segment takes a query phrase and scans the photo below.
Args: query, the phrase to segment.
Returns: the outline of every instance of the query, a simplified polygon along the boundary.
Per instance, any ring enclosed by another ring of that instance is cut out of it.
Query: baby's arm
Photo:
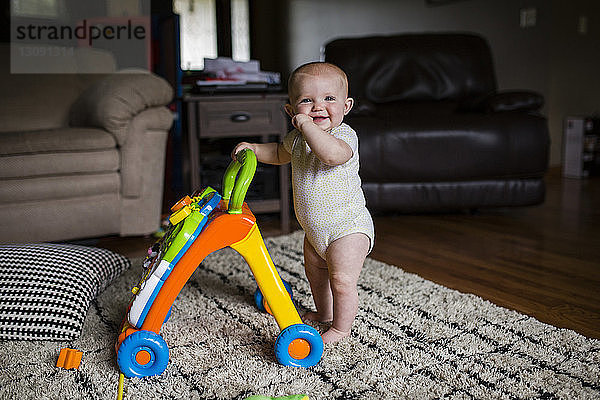
[[[349,145],[345,142],[324,131],[313,122],[310,116],[303,114],[296,114],[292,119],[292,124],[301,132],[311,149],[320,160],[325,164],[331,166],[341,165],[350,159],[353,153]]]
[[[290,162],[291,156],[285,149],[281,143],[253,143],[241,142],[235,146],[231,154],[232,159],[235,159],[235,155],[240,151],[247,148],[252,150],[255,154],[259,162],[276,165],[282,165]]]

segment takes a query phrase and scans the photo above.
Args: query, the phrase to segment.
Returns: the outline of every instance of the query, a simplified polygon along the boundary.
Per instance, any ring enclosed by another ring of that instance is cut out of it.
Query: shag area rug
[[[230,248],[211,255],[200,265],[175,302],[172,315],[160,332],[170,349],[170,362],[162,376],[125,380],[125,399],[240,399],[257,394],[276,396],[306,393],[311,400],[336,399],[600,399],[600,341],[586,338],[572,331],[552,327],[527,316],[494,305],[475,296],[454,291],[404,272],[400,268],[368,259],[359,284],[360,308],[351,337],[335,345],[326,345],[322,361],[308,370],[281,366],[275,361],[273,345],[279,331],[272,316],[258,312],[252,300],[256,285],[244,260]],[[114,343],[133,286],[141,274],[141,260],[133,260],[133,267],[122,275],[93,302],[87,316],[81,337],[71,342],[0,341],[0,399],[116,399],[119,378]],[[302,310],[313,306],[302,263],[302,233],[298,233],[266,240],[267,246],[283,278],[291,283],[297,305]],[[83,350],[83,359],[79,370],[66,370],[55,367],[59,351],[63,346]]]

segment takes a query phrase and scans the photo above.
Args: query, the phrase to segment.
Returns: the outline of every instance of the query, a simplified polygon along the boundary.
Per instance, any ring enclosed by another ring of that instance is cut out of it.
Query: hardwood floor
[[[552,170],[547,177],[547,198],[542,206],[483,211],[474,215],[413,215],[376,218],[376,245],[372,254],[373,258],[399,266],[405,271],[415,273],[424,278],[460,291],[475,294],[494,303],[523,313],[555,326],[572,329],[589,337],[600,338],[600,208],[600,182],[597,178],[586,180],[561,180],[560,171]]]
[[[473,214],[388,215],[375,217],[376,243],[371,257],[400,267],[404,270],[453,289],[475,294],[496,304],[533,316],[539,320],[560,327],[569,328],[589,337],[600,339],[600,177],[583,180],[563,179],[558,169],[552,169],[547,176],[547,198],[542,206],[485,210]],[[150,238],[113,238],[102,238],[96,245],[109,248],[131,257],[142,256],[154,240]],[[259,224],[265,236],[279,234],[278,221],[259,216]]]

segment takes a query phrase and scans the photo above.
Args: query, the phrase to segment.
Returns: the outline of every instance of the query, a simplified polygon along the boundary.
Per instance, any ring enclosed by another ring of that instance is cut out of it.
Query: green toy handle
[[[223,198],[228,204],[228,213],[233,214],[241,214],[243,204],[247,191],[255,173],[257,165],[257,158],[253,151],[249,149],[244,149],[236,154],[236,159],[231,162],[225,172],[223,179]]]

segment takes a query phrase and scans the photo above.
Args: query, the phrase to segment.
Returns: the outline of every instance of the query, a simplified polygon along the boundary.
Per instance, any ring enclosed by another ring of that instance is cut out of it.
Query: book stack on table
[[[224,57],[220,57],[215,59],[204,58],[204,63],[205,67],[201,74],[195,82],[193,90],[196,93],[212,93],[217,92],[221,93],[240,92],[273,91],[281,91],[281,78],[280,73],[263,71],[260,70],[260,63],[257,59],[244,62],[240,61],[235,61],[230,58]]]

